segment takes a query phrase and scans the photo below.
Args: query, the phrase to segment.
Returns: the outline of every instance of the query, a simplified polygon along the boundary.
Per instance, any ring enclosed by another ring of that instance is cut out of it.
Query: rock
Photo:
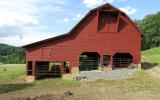
[[[72,95],[74,94],[70,91],[67,91],[63,93],[66,95]]]
[[[88,78],[85,76],[78,76],[77,75],[76,80],[86,80]]]

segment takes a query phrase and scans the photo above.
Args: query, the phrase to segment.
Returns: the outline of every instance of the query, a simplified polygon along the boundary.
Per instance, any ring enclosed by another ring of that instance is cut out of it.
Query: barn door
[[[79,67],[80,71],[84,71],[97,70],[99,66],[100,62],[100,61],[98,53],[94,53],[88,52],[87,53],[83,53],[80,55],[79,62]]]
[[[133,62],[133,56],[131,54],[127,53],[116,53],[113,57],[113,64],[114,68],[125,68],[131,66],[131,65]]]
[[[36,65],[36,77],[39,78],[54,77],[61,77],[62,75],[62,65],[63,67],[62,63],[56,62],[46,62],[42,61],[44,62],[37,62]]]

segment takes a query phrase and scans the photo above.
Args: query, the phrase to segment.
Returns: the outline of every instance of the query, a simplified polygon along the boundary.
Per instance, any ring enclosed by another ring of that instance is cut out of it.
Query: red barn
[[[37,77],[44,76],[60,76],[69,73],[71,74],[80,72],[81,71],[90,70],[117,69],[115,68],[129,67],[136,68],[140,67],[141,61],[141,38],[142,34],[129,17],[123,12],[118,9],[107,3],[107,4],[101,6],[97,8],[91,10],[71,31],[66,34],[55,37],[24,46],[26,49],[26,69],[27,75],[32,75]]]

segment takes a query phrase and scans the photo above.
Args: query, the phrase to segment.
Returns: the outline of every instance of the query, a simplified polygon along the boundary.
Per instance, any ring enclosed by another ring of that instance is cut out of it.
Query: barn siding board
[[[136,59],[134,63],[139,64],[141,63],[140,55],[141,45],[141,37],[142,35],[138,29],[132,24],[131,20],[120,11],[119,10],[115,10],[118,15],[118,19],[116,21],[117,23],[110,26],[115,26],[110,30],[113,32],[99,32],[98,29],[98,24],[99,10],[95,10],[97,11],[91,11],[87,17],[82,20],[80,24],[79,24],[71,31],[70,35],[65,36],[57,39],[55,39],[45,42],[40,43],[33,46],[32,44],[27,46],[26,47],[26,53],[27,61],[31,60],[36,61],[60,61],[62,62],[67,61],[71,62],[71,67],[78,67],[79,65],[79,57],[81,53],[86,52],[98,52],[102,58],[103,55],[109,55],[113,56],[116,52],[128,53],[132,54],[133,58]],[[126,23],[124,27],[120,30],[118,30],[120,24],[118,20],[122,20]],[[113,8],[114,9],[110,4],[105,4],[104,6]],[[112,18],[109,19],[112,20]],[[47,50],[45,49],[48,48]]]

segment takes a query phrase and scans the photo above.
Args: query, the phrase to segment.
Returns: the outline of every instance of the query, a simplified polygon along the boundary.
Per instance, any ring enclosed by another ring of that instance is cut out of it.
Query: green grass
[[[25,64],[1,64],[0,67],[0,82],[6,82],[12,80],[21,76],[25,75]],[[32,84],[35,84],[39,86],[72,86],[78,83],[76,82],[78,81],[72,80],[64,80],[60,78],[46,78],[48,79],[37,80]]]
[[[0,67],[0,81],[4,80],[8,80],[16,78],[20,76],[25,75],[25,64],[1,64]]]
[[[160,64],[160,47],[155,48],[151,49],[150,49],[142,52],[142,61],[151,63],[155,63]]]
[[[154,48],[147,50],[143,51],[142,54],[143,55],[160,55],[160,47],[156,47],[158,48]]]

